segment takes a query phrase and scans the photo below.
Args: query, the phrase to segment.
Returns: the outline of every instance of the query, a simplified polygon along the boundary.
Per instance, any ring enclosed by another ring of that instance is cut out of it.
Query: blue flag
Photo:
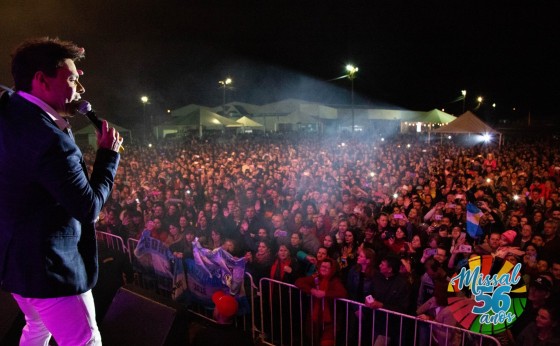
[[[479,224],[480,218],[484,215],[482,211],[474,205],[468,202],[467,207],[467,219],[466,230],[470,237],[474,238],[478,238],[483,235],[483,231]]]

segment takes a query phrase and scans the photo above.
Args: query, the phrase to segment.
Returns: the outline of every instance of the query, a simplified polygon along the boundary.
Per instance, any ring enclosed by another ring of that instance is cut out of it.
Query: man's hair
[[[50,77],[56,76],[57,69],[62,66],[64,60],[69,59],[76,61],[84,58],[84,50],[72,42],[68,41],[63,41],[56,38],[44,37],[26,40],[17,47],[12,54],[12,74],[16,90],[26,91],[30,91],[32,81],[36,72],[41,71]]]
[[[385,260],[390,268],[391,268],[393,274],[397,275],[400,271],[401,263],[400,258],[392,254],[388,254],[383,260]]]

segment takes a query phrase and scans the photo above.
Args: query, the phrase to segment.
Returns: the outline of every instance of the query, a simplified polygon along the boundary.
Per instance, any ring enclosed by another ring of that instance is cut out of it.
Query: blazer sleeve
[[[93,223],[101,210],[110,193],[120,157],[119,153],[106,149],[98,149],[93,171],[89,181],[84,169],[82,156],[80,151],[71,138],[62,131],[59,136],[55,136],[56,140],[41,157],[38,165],[37,176],[39,182],[70,215],[75,218],[83,224]]]

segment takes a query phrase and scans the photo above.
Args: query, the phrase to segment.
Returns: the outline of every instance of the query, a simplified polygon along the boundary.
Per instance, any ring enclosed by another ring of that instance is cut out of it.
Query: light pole
[[[231,78],[230,79],[229,77],[224,80],[219,81],[219,83],[223,89],[223,104],[222,102],[223,110],[223,116],[226,116],[226,110],[225,106],[226,100],[226,92],[227,86],[231,84],[233,82]]]
[[[358,67],[348,64],[346,67],[347,74],[347,78],[350,80],[351,84],[351,105],[352,125],[352,134],[354,131],[354,126],[355,128],[354,120],[355,122],[354,109],[354,82],[353,82],[356,76],[357,70],[358,72]]]
[[[465,111],[465,104],[467,91],[465,90],[461,90],[461,93],[463,97],[463,114]]]
[[[146,104],[148,103],[149,99],[147,96],[142,96],[140,99],[143,105],[143,131],[144,129],[143,133],[144,141],[148,140],[147,139],[147,131],[146,112]]]

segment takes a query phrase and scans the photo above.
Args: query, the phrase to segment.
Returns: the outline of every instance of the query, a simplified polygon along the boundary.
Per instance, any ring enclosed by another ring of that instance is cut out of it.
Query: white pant
[[[20,346],[48,346],[51,334],[59,346],[101,346],[101,337],[95,319],[95,308],[91,290],[82,294],[73,296],[53,298],[25,298],[13,293],[14,297],[25,316],[26,324],[22,331]]]

